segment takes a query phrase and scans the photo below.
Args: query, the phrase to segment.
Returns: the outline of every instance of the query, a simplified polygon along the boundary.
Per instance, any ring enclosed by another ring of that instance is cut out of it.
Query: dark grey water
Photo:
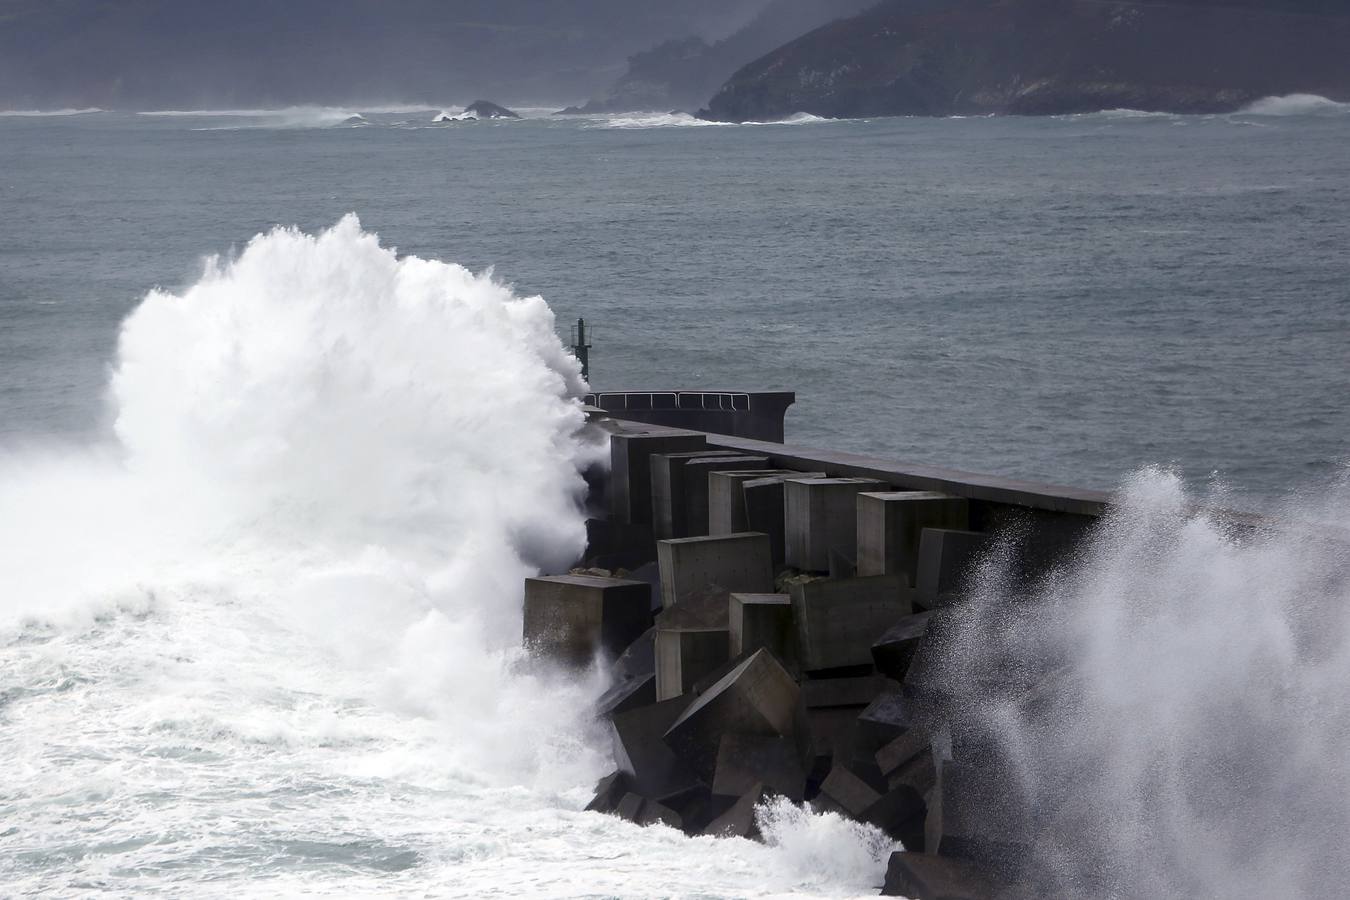
[[[788,420],[789,440],[907,460],[1074,484],[1114,487],[1123,473],[1149,463],[1177,466],[1193,481],[1217,474],[1236,490],[1260,496],[1323,478],[1350,458],[1350,113],[1341,107],[1285,102],[1260,114],[1186,118],[1112,113],[1057,119],[889,120],[702,128],[672,116],[510,122],[424,129],[431,112],[373,114],[371,127],[334,127],[343,114],[319,111],[236,117],[136,116],[0,117],[0,438],[86,434],[99,423],[101,389],[120,320],[153,285],[179,288],[197,279],[204,254],[227,251],[277,222],[321,229],[351,210],[398,250],[494,270],[520,291],[544,295],[562,323],[584,314],[594,329],[593,373],[597,388],[794,389],[800,398]]]

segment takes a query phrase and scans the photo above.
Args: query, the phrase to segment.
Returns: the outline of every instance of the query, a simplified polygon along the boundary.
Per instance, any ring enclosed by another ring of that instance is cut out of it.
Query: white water
[[[1350,484],[1338,483],[1318,497],[1303,497],[1251,534],[1196,511],[1174,474],[1148,470],[1135,476],[1078,561],[1017,607],[1000,553],[986,563],[977,584],[977,605],[964,620],[951,674],[964,702],[990,722],[1019,765],[1024,790],[1038,808],[1044,864],[1053,870],[1066,896],[1234,898],[1238,897],[1323,898],[1343,896],[1350,865],[1350,590]],[[1042,684],[1037,707],[999,699],[981,685],[1004,662],[1034,669],[1049,663],[1057,672]]]
[[[1248,106],[1243,112],[1250,115],[1271,116],[1282,116],[1339,115],[1350,113],[1350,103],[1338,102],[1318,95],[1306,94],[1294,94],[1283,96],[1264,98]]]
[[[764,811],[770,845],[696,838],[579,811],[611,761],[586,711],[601,686],[595,676],[572,679],[531,666],[519,649],[521,579],[538,568],[566,566],[584,545],[579,470],[603,451],[583,430],[578,366],[558,343],[549,307],[456,266],[394,254],[350,217],[316,237],[282,229],[254,239],[237,259],[212,261],[200,281],[180,295],[153,291],[124,324],[108,395],[114,434],[103,447],[9,449],[0,467],[0,867],[3,893],[279,895],[746,896],[859,894],[878,885],[889,846],[875,834],[838,818],[780,806]]]

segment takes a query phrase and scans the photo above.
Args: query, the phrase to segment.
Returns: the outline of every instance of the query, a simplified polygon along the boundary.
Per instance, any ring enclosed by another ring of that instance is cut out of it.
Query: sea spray
[[[958,704],[982,721],[1012,763],[1008,790],[1029,806],[1035,824],[1020,839],[1035,847],[1033,872],[1055,896],[1332,898],[1342,893],[1350,868],[1344,836],[1350,826],[1350,536],[1343,528],[1350,492],[1340,483],[1315,503],[1306,500],[1263,522],[1235,524],[1198,508],[1174,474],[1150,469],[1133,477],[1077,557],[1029,595],[1009,578],[1007,560],[994,553],[975,578],[972,602],[961,614],[946,673]],[[1031,696],[990,687],[1034,673],[1040,679]]]
[[[775,846],[702,838],[577,811],[611,760],[590,715],[598,676],[569,677],[527,664],[519,645],[522,578],[531,571],[568,565],[584,544],[580,471],[604,451],[582,426],[579,367],[558,343],[548,306],[456,266],[394,254],[350,217],[317,236],[282,228],[253,239],[236,258],[215,259],[186,291],[153,291],[123,325],[109,391],[115,435],[102,446],[6,453],[0,463],[0,739],[0,882],[16,892],[169,894],[485,895],[837,895],[867,893],[879,884],[883,865],[873,837],[838,818],[790,810],[765,828]]]

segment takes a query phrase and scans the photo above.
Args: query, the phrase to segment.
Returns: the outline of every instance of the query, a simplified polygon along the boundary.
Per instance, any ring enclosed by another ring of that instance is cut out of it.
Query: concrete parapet
[[[766,593],[773,591],[773,573],[768,536],[762,533],[747,532],[738,534],[684,538],[658,541],[657,548],[663,607],[668,609],[679,604],[681,600],[714,584],[731,592]]]
[[[803,667],[807,671],[872,665],[871,645],[889,627],[912,610],[912,592],[897,574],[838,580],[824,579],[790,585],[790,594],[798,636],[798,646]]]
[[[585,666],[600,652],[616,656],[652,625],[649,585],[639,581],[583,575],[559,575],[526,579],[523,615],[523,638],[526,645],[541,654],[570,665]]]
[[[886,484],[871,479],[851,478],[814,478],[804,477],[784,480],[785,563],[790,567],[806,571],[829,572],[832,552],[853,561],[857,555],[857,497],[861,492],[885,490]]]
[[[739,436],[766,441],[782,442],[784,434],[783,420],[787,409],[796,399],[793,392],[695,391],[669,391],[610,391],[591,394],[585,398],[588,407],[601,410],[612,418]]]
[[[609,488],[610,516],[618,523],[652,524],[650,458],[653,454],[697,451],[707,447],[707,437],[704,433],[653,428],[642,432],[621,432],[610,435],[611,467]]]
[[[916,583],[921,533],[926,528],[965,529],[969,520],[968,503],[965,499],[934,492],[901,491],[897,492],[863,492],[857,496],[857,570],[859,575],[903,574],[911,585]]]

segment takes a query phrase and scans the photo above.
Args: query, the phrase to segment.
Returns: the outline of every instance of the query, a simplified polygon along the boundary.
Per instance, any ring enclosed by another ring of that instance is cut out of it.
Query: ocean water
[[[578,412],[579,372],[554,335],[583,314],[593,328],[595,387],[796,389],[789,440],[933,464],[1110,489],[1126,481],[1125,515],[1104,527],[1099,552],[1046,594],[1046,606],[1074,609],[1092,690],[1074,699],[1099,742],[1041,749],[1060,761],[1123,775],[1098,790],[1111,817],[1137,810],[1146,747],[1121,748],[1107,712],[1125,707],[1144,735],[1233,734],[1210,723],[1263,721],[1298,698],[1306,715],[1282,720],[1335,798],[1346,774],[1336,683],[1350,643],[1343,616],[1312,630],[1298,610],[1336,608],[1345,597],[1344,552],[1277,536],[1251,550],[1189,511],[1188,500],[1210,496],[1328,525],[1343,521],[1350,354],[1350,108],[1312,98],[1279,98],[1232,116],[1182,117],[1118,112],[1050,119],[821,121],[719,126],[665,114],[431,126],[438,109],[0,113],[0,757],[0,894],[543,896],[854,896],[876,889],[891,845],[867,829],[785,805],[764,811],[768,844],[697,839],[580,812],[609,763],[604,739],[585,713],[603,677],[542,671],[518,649],[520,579],[567,563],[583,541],[579,470],[601,452]],[[1137,647],[1192,661],[1169,682],[1194,684],[1157,719],[1109,673],[1138,671]],[[1172,821],[1217,833],[1201,871],[1176,876],[1195,895],[1234,895],[1232,882],[1209,876],[1250,842],[1176,814]],[[1242,612],[1250,671],[1224,655],[1235,634],[1222,628],[1169,644],[1179,624],[1226,610]],[[1143,827],[1097,842],[1086,863],[1137,859]],[[1147,613],[1135,629],[1101,611],[1121,594]],[[1340,819],[1309,801],[1302,818],[1328,834]],[[1244,680],[1275,672],[1285,690],[1251,695]],[[1191,598],[1171,619],[1153,614],[1161,596]],[[1135,597],[1125,573],[1146,572],[1149,588]],[[1206,796],[1204,771],[1177,774]],[[1242,806],[1214,812],[1225,823],[1251,814]]]

